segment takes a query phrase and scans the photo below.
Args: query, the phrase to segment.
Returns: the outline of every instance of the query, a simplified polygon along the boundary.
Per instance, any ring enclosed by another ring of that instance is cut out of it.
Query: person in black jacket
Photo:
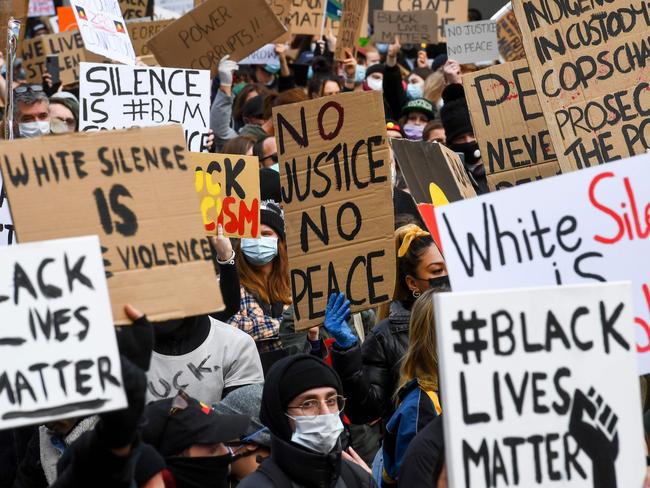
[[[442,416],[438,416],[419,432],[411,442],[406,452],[398,481],[398,486],[407,488],[416,487],[434,487],[439,488],[446,487],[446,477],[443,472],[445,460],[444,455],[444,441]]]
[[[368,470],[351,460],[354,453],[344,453],[341,437],[344,428],[340,417],[345,401],[341,384],[337,374],[321,360],[311,355],[300,354],[282,359],[273,365],[268,373],[263,391],[260,420],[271,431],[271,456],[262,463],[257,471],[247,477],[240,483],[239,488],[295,487],[314,488],[372,488],[376,486]]]
[[[381,308],[378,317],[380,321],[372,330],[361,347],[344,320],[335,323],[327,316],[336,313],[337,307],[329,307],[326,312],[325,327],[337,340],[331,349],[332,364],[342,379],[344,392],[348,398],[346,414],[352,423],[361,424],[381,418],[386,422],[395,410],[391,399],[399,383],[401,361],[408,346],[410,310],[415,300],[424,291],[430,288],[440,288],[441,292],[449,289],[445,261],[429,233],[422,230],[416,225],[410,224],[397,229],[395,237],[397,260],[397,271],[395,288],[390,306]]]

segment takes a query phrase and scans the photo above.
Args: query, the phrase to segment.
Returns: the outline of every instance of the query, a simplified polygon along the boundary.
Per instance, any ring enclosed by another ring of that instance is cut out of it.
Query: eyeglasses
[[[323,400],[313,399],[305,400],[302,404],[295,406],[289,406],[286,408],[290,409],[301,410],[303,417],[314,418],[320,414],[320,406],[324,403],[330,413],[340,413],[345,407],[346,398],[340,395],[335,395]]]
[[[69,118],[53,117],[63,123],[65,123],[68,127],[75,128],[76,126],[76,120],[73,118]]]
[[[273,163],[278,163],[279,159],[278,160],[278,155],[279,154],[275,153],[268,156],[266,156],[260,159],[260,161],[263,161],[270,158],[272,159]]]
[[[17,87],[14,89],[14,93],[18,94],[22,94],[30,92],[35,93],[39,93],[44,91],[42,86],[37,84],[32,84],[34,85],[21,85]]]

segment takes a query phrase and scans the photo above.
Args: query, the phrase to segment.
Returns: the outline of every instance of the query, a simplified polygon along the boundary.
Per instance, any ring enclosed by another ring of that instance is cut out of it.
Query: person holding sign
[[[331,350],[332,365],[342,378],[345,393],[348,397],[346,413],[353,423],[362,424],[381,418],[386,422],[394,412],[393,396],[400,382],[400,374],[397,368],[405,354],[408,344],[411,309],[416,299],[426,290],[447,291],[449,287],[445,261],[429,233],[412,224],[400,228],[394,233],[397,258],[395,288],[390,306],[380,306],[379,315],[380,322],[371,330],[362,346],[358,344],[344,317],[340,320],[331,320],[336,317],[341,317],[340,309],[345,308],[347,301],[330,299],[325,317],[324,327],[336,340]]]

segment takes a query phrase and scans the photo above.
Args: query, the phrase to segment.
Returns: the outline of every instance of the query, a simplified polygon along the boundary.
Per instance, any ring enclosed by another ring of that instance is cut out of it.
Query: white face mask
[[[383,88],[383,80],[381,79],[371,78],[367,78],[366,82],[369,88],[374,91],[381,91]]]
[[[328,454],[334,449],[340,436],[344,429],[339,413],[333,413],[331,414],[319,415],[315,417],[292,417],[288,415],[295,423],[295,431],[291,438],[293,442],[316,452],[323,454]]]
[[[19,132],[21,137],[26,138],[31,138],[49,134],[50,132],[50,121],[33,121],[35,122],[19,123]]]

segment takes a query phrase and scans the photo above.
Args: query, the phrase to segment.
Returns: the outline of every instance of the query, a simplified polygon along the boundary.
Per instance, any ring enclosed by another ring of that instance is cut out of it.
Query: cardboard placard
[[[497,24],[497,32],[499,52],[503,61],[516,61],[522,59],[526,59],[521,33],[510,1],[505,6],[496,13],[492,18]]]
[[[142,18],[147,17],[147,12],[149,8],[149,5],[152,0],[119,0],[119,4],[122,14],[122,15],[125,20],[138,18]]]
[[[222,224],[225,236],[241,238],[245,237],[260,238],[260,194],[259,159],[255,156],[202,153],[188,153],[194,169],[195,177],[194,187],[198,197],[200,212],[203,218],[204,229],[207,235],[217,235],[217,225]]]
[[[438,42],[446,42],[445,25],[450,24],[464,23],[468,21],[468,14],[469,0],[383,0],[383,10],[394,11],[400,11],[435,10],[437,14],[438,24]]]
[[[80,77],[80,109],[79,126],[81,131],[92,131],[102,129],[117,129],[154,126],[176,123],[182,124],[185,133],[186,147],[191,151],[200,152],[207,143],[210,111],[210,73],[206,70],[191,70],[151,67],[134,67],[121,65],[82,63]]]
[[[431,203],[437,206],[467,198],[475,197],[476,193],[469,178],[462,162],[457,154],[441,144],[420,141],[416,142],[403,139],[391,139],[391,144],[396,162],[402,172],[411,193],[416,203]]]
[[[22,39],[24,35],[28,12],[29,4],[29,0],[11,0],[7,1],[0,1],[0,26],[4,26],[0,38],[0,49],[6,59],[7,26],[10,18],[13,17],[21,21],[21,34],[20,38]]]
[[[147,42],[166,27],[172,23],[172,20],[158,20],[156,21],[139,21],[127,23],[127,29],[131,38],[133,46],[136,56],[149,56],[151,53],[147,45]]]
[[[351,302],[354,313],[390,300],[393,291],[395,267],[394,222],[389,165],[390,155],[387,140],[382,94],[378,92],[355,92],[274,108],[273,115],[279,157],[293,303],[297,329],[305,329],[322,323],[329,294],[335,291],[342,291]]]
[[[479,144],[486,171],[488,184],[491,191],[498,190],[556,175],[561,173],[532,77],[526,59],[494,66],[463,76],[463,82],[475,136]]]
[[[128,407],[122,383],[121,364],[112,318],[99,241],[96,235],[71,239],[48,241],[0,248],[0,266],[4,271],[0,277],[0,313],[3,318],[3,326],[0,340],[3,356],[3,365],[0,380],[3,386],[0,395],[0,430],[78,416],[82,417]]]
[[[1,175],[0,176],[0,246],[9,245],[13,244],[15,241],[15,231],[9,205]]]
[[[85,47],[89,51],[99,55],[125,64],[134,65],[136,56],[126,28],[126,24],[122,15],[118,0],[70,0]]]
[[[495,21],[491,20],[484,21],[472,22],[461,24],[451,24],[446,26],[447,50],[447,54],[449,58],[457,61],[462,64],[466,64],[486,62],[490,62],[499,58],[499,52],[497,38],[497,25]]]
[[[57,17],[59,29],[59,32],[63,32],[75,30],[78,30],[78,25],[72,7],[68,6],[63,7],[57,7]]]
[[[650,372],[650,283],[646,264],[650,246],[650,232],[647,220],[650,189],[650,156],[644,155],[623,161],[551,178],[435,209],[453,291],[489,290],[497,288],[628,280],[633,282],[636,330],[641,373]]]
[[[373,37],[373,41],[380,43],[390,43],[394,42],[395,37],[399,35],[400,43],[405,44],[418,44],[422,43],[431,44],[437,43],[438,25],[436,10],[426,10],[406,12],[374,10]]]
[[[293,35],[303,35],[320,36],[322,30],[325,35],[331,30],[336,37],[339,29],[340,21],[332,19],[326,16],[323,20],[327,0],[292,0],[292,5],[290,15],[290,33]],[[323,21],[325,22],[323,27]]]
[[[118,325],[130,323],[122,309],[129,302],[147,314],[150,320],[157,321],[215,312],[223,306],[211,257],[210,244],[204,236],[192,183],[194,179],[193,170],[185,152],[182,128],[178,124],[153,128],[83,133],[35,139],[0,142],[1,166],[19,241],[26,242],[96,233],[100,237],[115,321]],[[43,218],[44,208],[51,218]]]
[[[162,66],[198,69],[210,69],[213,76],[217,73],[219,60],[227,54],[236,61],[244,58],[266,44],[273,41],[286,32],[285,28],[264,0],[253,0],[246,2],[233,2],[229,0],[210,0],[202,4],[171,24],[149,41],[149,48]]]
[[[440,356],[441,390],[448,408],[443,415],[446,465],[449,486],[460,487],[517,486],[572,487],[629,487],[642,486],[646,471],[640,391],[636,368],[630,283],[614,283],[467,293],[441,293],[435,295],[437,343]]]
[[[345,0],[343,11],[337,36],[335,55],[335,60],[344,60],[349,58],[351,53],[353,58],[357,55],[355,47],[358,40],[362,33],[361,28],[367,18],[367,0]]]
[[[56,14],[55,8],[53,0],[29,0],[29,4],[28,17],[52,16]]]
[[[275,40],[275,42],[289,42],[291,39],[290,29],[291,21],[292,0],[266,0],[267,3],[280,22],[281,22],[287,31],[286,33]]]
[[[545,0],[516,1],[513,5],[522,35],[527,57],[561,168],[565,173],[644,153],[650,146],[646,133],[647,125],[650,120],[648,108],[650,75],[645,67],[645,53],[648,49],[647,31],[650,26],[650,17],[647,13],[647,4],[641,0],[635,0],[622,4],[618,2],[597,2],[593,5],[580,5],[574,13],[572,8],[549,9]]]
[[[239,65],[251,65],[260,64],[258,65],[274,64],[279,65],[279,58],[276,52],[275,44],[267,44],[250,55],[238,62]]]
[[[79,81],[79,66],[82,61],[97,58],[86,50],[79,30],[72,30],[61,33],[41,36],[21,42],[21,55],[26,75],[26,80],[30,83],[41,83],[43,74],[46,68],[46,59],[48,55],[57,55],[59,60],[60,78],[64,86],[73,84]]]

